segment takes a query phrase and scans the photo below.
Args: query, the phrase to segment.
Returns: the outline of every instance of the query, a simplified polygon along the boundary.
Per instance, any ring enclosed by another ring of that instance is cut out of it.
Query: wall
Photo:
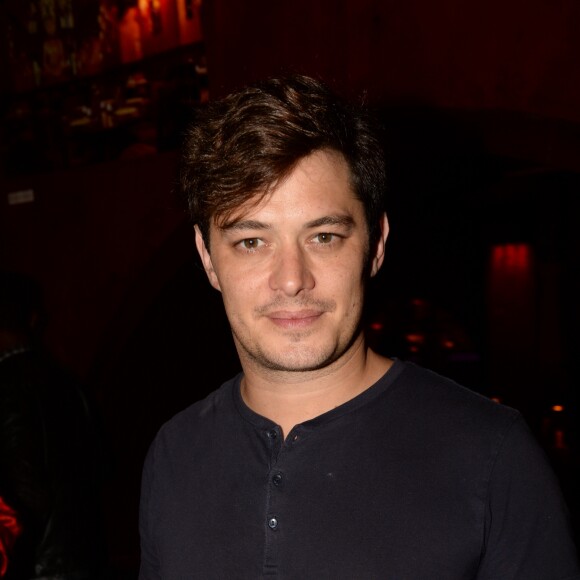
[[[126,295],[161,246],[184,220],[184,212],[173,196],[175,153],[168,153],[136,159],[97,164],[62,172],[21,178],[1,184],[0,239],[0,264],[4,268],[26,272],[36,276],[46,289],[46,305],[49,315],[46,339],[53,353],[73,371],[83,377],[89,373],[95,357],[102,347],[107,328],[115,319]],[[7,203],[7,193],[28,189],[34,190],[35,202],[12,206]]]
[[[580,16],[580,5],[573,0],[565,0],[555,3],[543,0],[481,1],[442,0],[438,2],[382,0],[323,0],[313,3],[306,0],[271,2],[264,0],[234,3],[223,0],[210,0],[209,5],[208,32],[213,93],[225,91],[252,78],[294,69],[321,75],[356,90],[366,90],[372,100],[418,102],[444,107],[511,110],[580,121],[580,71],[576,58],[580,48],[580,37],[575,33]]]

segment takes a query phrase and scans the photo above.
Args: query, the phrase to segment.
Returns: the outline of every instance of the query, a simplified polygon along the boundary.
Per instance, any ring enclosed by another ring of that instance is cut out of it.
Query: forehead
[[[261,217],[272,220],[297,219],[301,216],[311,217],[315,214],[332,214],[336,213],[351,214],[358,214],[364,209],[353,188],[350,169],[342,154],[327,150],[319,150],[299,160],[288,174],[268,191],[256,193],[227,215],[213,221],[219,229],[227,228],[236,222],[254,217]]]

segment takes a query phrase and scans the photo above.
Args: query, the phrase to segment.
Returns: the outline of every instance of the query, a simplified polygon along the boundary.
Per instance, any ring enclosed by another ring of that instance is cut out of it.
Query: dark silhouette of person
[[[101,510],[99,488],[101,478],[100,455],[94,412],[78,381],[54,361],[40,345],[40,331],[43,313],[41,290],[36,282],[18,273],[0,272],[0,497],[16,516],[20,532],[7,556],[6,580],[35,579],[87,580],[97,577],[101,565],[104,544],[99,514]]]

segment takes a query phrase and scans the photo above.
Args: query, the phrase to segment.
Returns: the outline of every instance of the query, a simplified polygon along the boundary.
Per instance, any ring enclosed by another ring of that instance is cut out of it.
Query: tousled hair
[[[364,206],[371,246],[378,240],[386,181],[383,151],[375,131],[376,123],[364,108],[343,100],[322,83],[310,77],[294,75],[289,77],[269,79],[249,86],[199,110],[187,132],[182,152],[179,174],[180,190],[186,200],[193,223],[197,224],[208,247],[210,224],[223,225],[238,208],[250,200],[258,202],[293,170],[299,161],[314,152],[324,149],[339,152],[348,163],[353,190]]]

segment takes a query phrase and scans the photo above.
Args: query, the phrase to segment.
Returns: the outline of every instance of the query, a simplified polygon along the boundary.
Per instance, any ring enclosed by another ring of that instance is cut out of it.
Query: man
[[[152,445],[144,468],[140,529],[142,544],[141,579],[232,578],[457,579],[572,579],[580,576],[562,502],[552,474],[517,411],[503,407],[417,366],[381,357],[366,347],[361,325],[365,288],[383,262],[388,226],[381,202],[385,184],[383,157],[370,120],[358,109],[341,101],[317,82],[300,76],[259,83],[213,104],[193,123],[184,154],[182,180],[195,226],[196,244],[209,281],[222,295],[243,372],[165,424]]]

